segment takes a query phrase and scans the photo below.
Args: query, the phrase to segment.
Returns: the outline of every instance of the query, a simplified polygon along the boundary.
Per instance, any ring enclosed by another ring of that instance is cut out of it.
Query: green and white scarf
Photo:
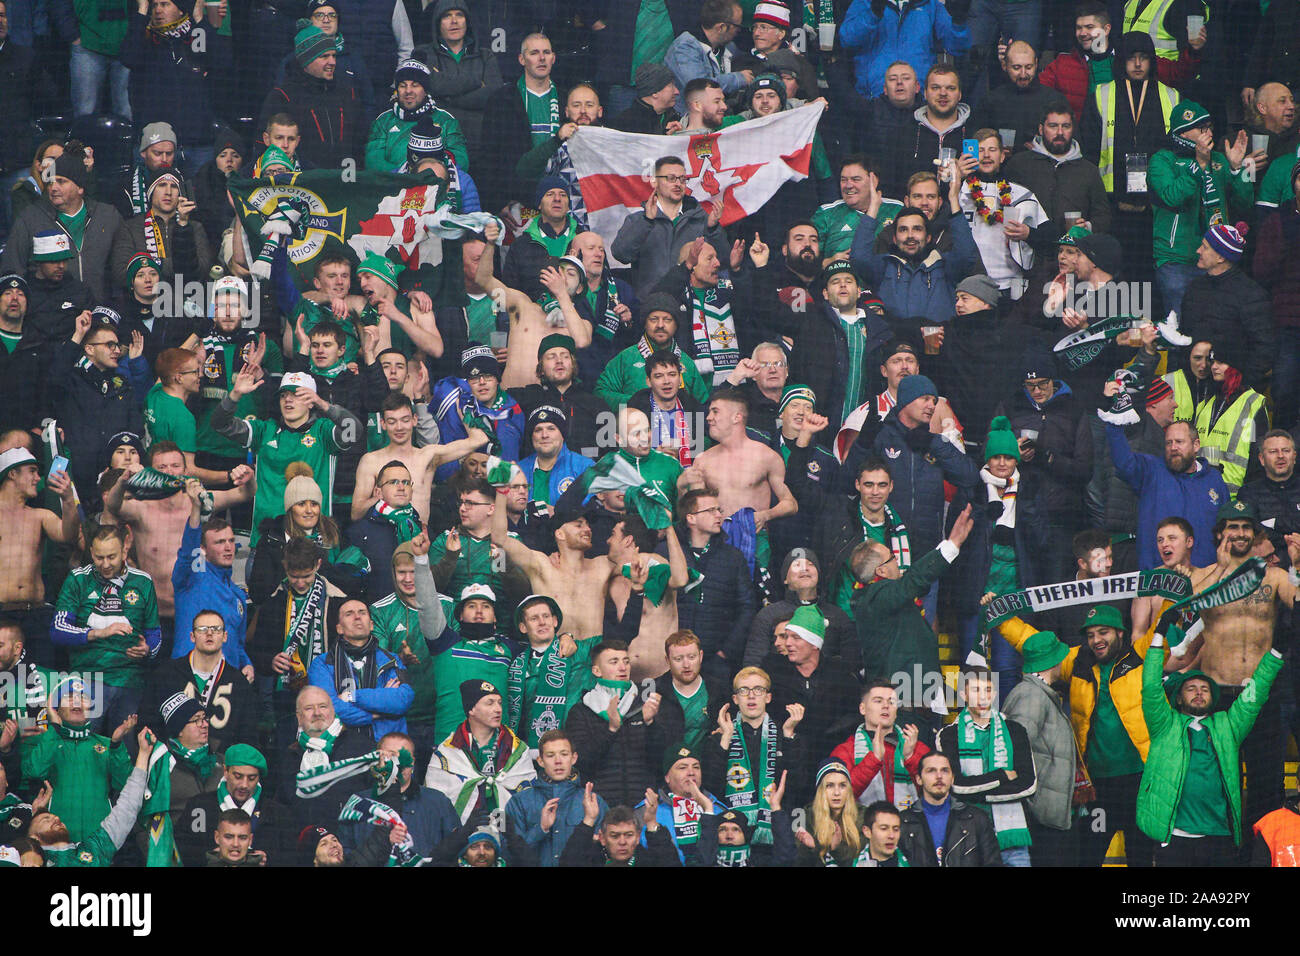
[[[375,513],[393,526],[395,530],[399,544],[410,541],[422,534],[422,528],[419,515],[413,505],[409,504],[397,506],[389,505],[381,499],[374,507]]]
[[[85,740],[92,736],[92,732],[89,723],[79,726],[71,726],[64,723],[57,723],[51,720],[49,726],[53,728],[57,736],[64,739],[75,740]]]
[[[141,500],[161,500],[169,498],[184,489],[186,477],[165,474],[149,467],[145,467],[128,479],[125,489],[135,498]]]
[[[338,819],[342,822],[363,822],[390,830],[403,823],[401,816],[391,807],[375,799],[358,794],[352,794],[340,810]],[[413,839],[409,833],[401,843],[390,844],[390,853],[385,865],[389,867],[405,867],[418,866],[421,861],[415,848]]]
[[[146,867],[169,867],[182,865],[174,839],[171,811],[171,775],[178,762],[194,772],[201,783],[207,780],[215,767],[216,759],[206,745],[191,749],[183,747],[176,739],[156,743],[149,760],[145,797],[139,815],[139,823],[147,828],[148,838]]]
[[[643,587],[645,599],[650,601],[656,607],[660,605],[668,589],[671,573],[670,565],[666,562],[659,561],[651,564],[648,570],[647,579]],[[693,568],[688,568],[688,581],[682,593],[689,593],[699,586],[703,579],[702,573]],[[624,564],[620,571],[625,578],[632,579],[632,569],[630,564]],[[640,488],[655,490],[654,486],[646,484]],[[632,498],[628,497],[624,500],[630,503]]]
[[[694,358],[697,370],[708,381],[707,375],[712,374],[711,384],[719,386],[738,365],[741,357],[735,319],[731,305],[732,282],[728,279],[721,279],[715,287],[690,290],[691,304],[691,327],[695,353]]]
[[[362,775],[370,771],[374,765],[383,759],[377,750],[360,756],[332,762],[327,757],[321,762],[319,750],[305,753],[296,778],[295,794],[300,798],[309,799],[319,796],[339,781]]]
[[[734,846],[719,847],[716,860],[717,867],[748,867],[752,848],[748,845]]]
[[[539,737],[548,730],[560,728],[567,710],[568,660],[560,654],[560,639],[555,638],[539,652],[530,646],[513,658],[508,668],[507,691],[507,724],[514,727],[534,748]],[[528,726],[523,725],[526,685],[529,680],[539,676],[542,680],[544,692],[529,700]]]
[[[968,776],[978,776],[998,770],[1014,770],[1014,751],[1010,733],[1003,715],[995,711],[991,712],[988,727],[981,733],[968,709],[964,708],[957,717],[957,730],[959,766],[962,774]],[[994,802],[972,801],[975,805],[987,810],[991,813],[1000,849],[1031,846],[1032,842],[1027,825],[1022,799],[1012,801]]]
[[[224,776],[217,786],[216,794],[219,810],[242,809],[252,817],[255,811],[263,790],[262,786],[259,782],[252,794],[244,803],[238,804],[230,794]]]
[[[869,844],[862,849],[851,865],[854,867],[879,867],[884,865],[870,856],[870,848]],[[900,868],[910,868],[910,864],[901,849],[897,848],[895,851],[895,858]]]
[[[747,750],[743,725],[737,721],[727,754],[725,795],[728,807],[743,813],[753,830],[752,843],[757,844],[769,844],[773,842],[771,813],[768,788],[775,784],[778,747],[776,722],[764,712],[760,735],[760,749],[757,766]]]
[[[695,845],[699,841],[700,824],[703,814],[703,809],[699,803],[689,797],[661,792],[660,801],[662,806],[665,802],[670,806],[675,839],[675,843],[680,847]]]
[[[917,792],[904,762],[902,734],[896,725],[885,736],[887,744],[892,739],[894,750],[892,772],[893,799],[889,797],[886,786],[886,773],[891,769],[884,766],[871,780],[858,799],[859,804],[866,805],[881,800],[892,802],[901,810],[907,809],[917,801]],[[854,735],[854,764],[859,764],[872,750],[872,735],[867,732],[864,724],[859,724]]]
[[[636,689],[630,681],[615,681],[597,677],[596,685],[583,696],[583,703],[604,719],[608,720],[607,708],[612,700],[619,700],[618,709],[620,716],[625,717],[631,710],[637,699]]]

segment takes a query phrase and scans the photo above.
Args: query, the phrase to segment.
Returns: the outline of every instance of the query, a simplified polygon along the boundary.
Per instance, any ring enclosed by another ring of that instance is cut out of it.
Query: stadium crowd
[[[275,0],[0,0],[0,864],[27,866],[1090,866],[1299,866],[1300,804],[1285,786],[1297,714],[1293,606],[1300,589],[1300,199],[1300,0]],[[584,143],[627,144],[650,158],[640,177],[592,175]],[[783,170],[761,200],[719,182]],[[749,167],[720,165],[739,137],[768,144]],[[777,131],[814,117],[798,161]]]

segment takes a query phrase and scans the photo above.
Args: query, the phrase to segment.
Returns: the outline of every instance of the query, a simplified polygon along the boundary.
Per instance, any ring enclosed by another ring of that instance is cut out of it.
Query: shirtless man
[[[46,508],[29,507],[28,503],[36,498],[40,478],[36,459],[26,448],[16,447],[0,453],[0,614],[18,619],[22,626],[27,645],[35,652],[49,644],[39,629],[44,627],[46,636],[53,610],[46,605],[41,570],[43,538],[65,544],[75,544],[79,525],[77,502],[72,482],[66,471],[49,476],[46,487],[59,495],[62,505],[62,518]]]
[[[636,595],[642,605],[637,635],[629,644],[632,666],[632,681],[637,684],[660,675],[668,669],[665,644],[668,635],[679,629],[676,594],[690,582],[685,556],[673,525],[666,529],[669,574],[666,587],[662,596],[655,600],[655,594],[645,592],[654,566],[666,563],[653,552],[657,536],[636,516],[628,516],[614,525],[609,537],[607,559],[615,573],[609,578],[608,597],[614,604],[620,620],[629,612],[629,603]],[[623,565],[629,565],[630,579],[622,574]]]
[[[377,313],[378,352],[393,347],[393,326],[400,328],[419,351],[433,358],[441,358],[444,350],[428,296],[417,291],[408,296],[409,314],[399,306],[395,266],[387,260],[376,256],[367,258],[357,269],[357,281],[362,291],[361,295],[346,294],[348,286],[341,275],[331,276],[327,266],[322,272],[317,289],[304,292],[303,297],[322,305],[330,305],[340,322],[360,325],[358,318],[368,308],[373,307]],[[286,349],[296,350],[301,328],[294,328],[292,335],[286,330]],[[301,327],[301,315],[297,324]]]
[[[606,587],[613,576],[619,574],[621,566],[614,566],[604,557],[588,558],[584,556],[592,542],[592,532],[587,520],[587,510],[578,499],[571,499],[558,507],[551,520],[557,552],[549,555],[530,549],[518,538],[508,534],[508,508],[499,506],[494,511],[492,521],[492,542],[503,548],[508,559],[527,573],[533,592],[553,597],[559,604],[566,627],[579,640],[602,634]],[[510,491],[507,486],[497,489],[503,496]]]
[[[1191,578],[1191,553],[1194,542],[1192,527],[1184,518],[1171,516],[1164,519],[1157,527],[1157,553],[1165,569],[1178,570]],[[1154,616],[1158,615],[1163,599],[1157,596],[1149,596],[1133,598],[1131,606],[1132,633],[1145,633]]]
[[[511,289],[493,275],[493,260],[498,227],[493,223],[486,226],[484,234],[489,241],[479,262],[474,281],[476,285],[504,305],[510,320],[507,356],[501,385],[505,390],[539,383],[536,371],[538,347],[542,338],[556,328],[550,325],[543,309],[519,290]],[[549,266],[541,271],[541,282],[554,296],[564,320],[564,327],[579,349],[590,346],[593,335],[591,323],[580,317],[571,297],[578,292],[585,278],[575,266],[569,266],[563,272]]]
[[[137,462],[128,466],[104,495],[105,509],[132,530],[136,557],[140,568],[153,578],[160,618],[170,620],[175,613],[171,573],[191,509],[191,501],[182,488],[167,498],[155,500],[125,498],[128,480],[143,469]],[[240,464],[230,472],[236,487],[230,490],[213,492],[213,510],[218,511],[253,499],[252,467]],[[148,451],[150,467],[163,474],[178,477],[186,474],[184,453],[172,442],[160,441],[153,444]]]
[[[736,392],[720,392],[712,398],[706,420],[710,436],[717,444],[704,451],[690,468],[685,469],[678,481],[678,491],[706,487],[718,488],[723,514],[729,517],[745,507],[753,509],[756,531],[762,532],[769,521],[797,513],[799,505],[785,483],[785,465],[779,453],[746,435],[748,407],[743,397]]]
[[[416,426],[416,415],[410,398],[399,392],[393,392],[384,399],[381,406],[381,428],[388,437],[389,445],[363,455],[359,462],[351,507],[351,520],[359,520],[381,499],[375,483],[380,469],[389,462],[397,460],[405,464],[414,479],[412,502],[423,522],[427,522],[435,468],[446,462],[456,460],[488,444],[489,436],[479,428],[468,429],[468,436],[445,445],[431,444],[416,448],[412,441]]]
[[[1265,654],[1271,649],[1279,602],[1293,607],[1300,592],[1300,578],[1295,569],[1300,563],[1300,534],[1287,534],[1285,538],[1292,567],[1290,574],[1275,565],[1267,568],[1263,582],[1254,592],[1234,602],[1200,613],[1204,624],[1199,655],[1193,663],[1217,683],[1222,693],[1216,709],[1227,709],[1237,697],[1252,690],[1249,680]],[[1263,814],[1283,805],[1283,769],[1286,735],[1282,728],[1279,703],[1275,696],[1265,701],[1251,730],[1240,746],[1248,780],[1259,782],[1248,790],[1243,806],[1243,822],[1250,827]],[[1219,509],[1215,530],[1219,537],[1216,564],[1192,571],[1193,591],[1199,592],[1221,580],[1249,558],[1261,527],[1253,504],[1228,501]]]

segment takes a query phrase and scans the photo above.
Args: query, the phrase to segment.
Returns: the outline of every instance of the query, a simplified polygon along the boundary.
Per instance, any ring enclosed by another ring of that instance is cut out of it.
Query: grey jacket
[[[162,246],[166,254],[159,262],[162,267],[160,279],[167,282],[179,274],[187,281],[193,279],[205,283],[215,258],[203,225],[193,217],[185,227],[180,226],[176,215],[169,218],[157,217],[162,233]],[[114,239],[110,263],[112,284],[118,288],[127,288],[127,268],[134,255],[148,252],[145,234],[145,215],[138,215],[122,223]]]
[[[703,235],[714,248],[720,261],[725,264],[729,261],[730,248],[721,226],[709,227],[707,212],[694,198],[687,195],[676,220],[670,219],[660,210],[653,219],[647,219],[643,209],[628,215],[622,224],[610,248],[613,257],[632,266],[635,271],[635,288],[639,298],[644,298],[660,280],[676,265],[681,248]]]
[[[83,242],[76,257],[69,262],[68,274],[88,285],[98,302],[109,300],[111,278],[108,273],[108,265],[115,235],[122,223],[121,215],[109,204],[87,199],[85,203],[87,210]],[[48,199],[42,198],[26,208],[13,225],[3,254],[0,258],[0,274],[14,273],[26,276],[35,234],[50,230],[64,230],[57,217],[57,212]]]
[[[1044,827],[1059,830],[1069,830],[1071,821],[1076,759],[1075,740],[1067,710],[1058,693],[1040,679],[1027,675],[1009,694],[1003,708],[1003,716],[1024,726],[1029,736],[1037,778],[1037,790],[1026,802],[1029,813]]]

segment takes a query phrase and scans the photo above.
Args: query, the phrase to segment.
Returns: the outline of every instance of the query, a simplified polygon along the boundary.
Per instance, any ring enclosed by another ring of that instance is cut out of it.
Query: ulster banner
[[[729,225],[755,212],[786,182],[808,177],[814,135],[824,107],[820,102],[812,104],[744,122],[707,134],[662,136],[628,133],[597,126],[580,127],[569,141],[569,151],[592,229],[604,237],[607,251],[627,215],[641,209],[654,188],[653,173],[655,161],[670,154],[681,158],[687,169],[687,189],[698,201],[722,204],[721,225]]]

